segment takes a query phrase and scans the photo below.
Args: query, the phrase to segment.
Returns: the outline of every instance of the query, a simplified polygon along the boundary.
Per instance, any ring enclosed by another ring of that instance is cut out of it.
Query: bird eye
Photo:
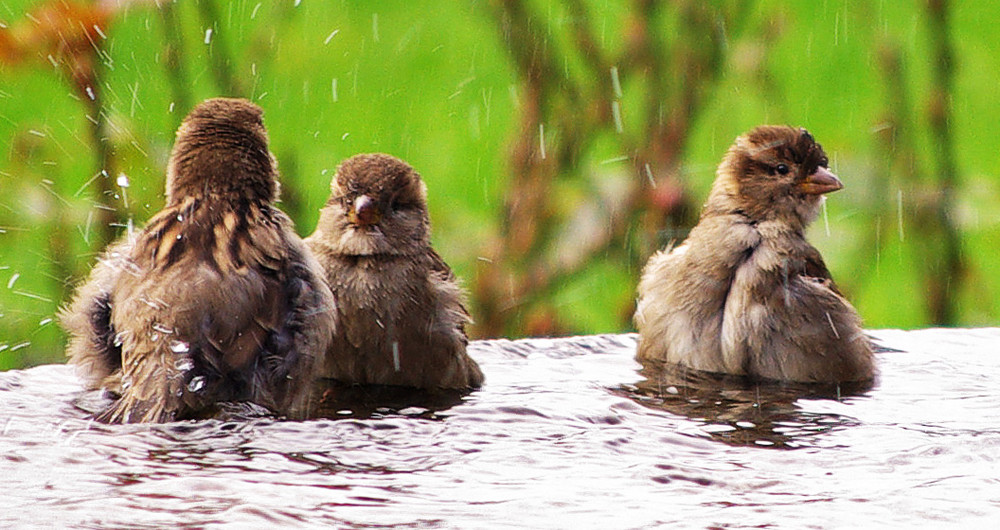
[[[779,174],[784,175],[789,173],[790,169],[788,165],[781,163],[783,164],[778,164],[775,169]]]

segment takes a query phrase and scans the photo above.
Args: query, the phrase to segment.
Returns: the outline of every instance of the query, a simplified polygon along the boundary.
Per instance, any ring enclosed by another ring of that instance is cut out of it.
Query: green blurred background
[[[630,331],[636,278],[651,251],[690,228],[714,178],[715,167],[735,136],[761,123],[784,123],[807,127],[823,145],[847,188],[833,195],[808,235],[870,328],[996,324],[1000,313],[998,137],[1000,71],[999,4],[990,2],[686,1],[671,2],[582,0],[466,2],[280,1],[74,2],[0,1],[0,296],[0,370],[62,360],[63,335],[54,316],[108,240],[131,222],[140,227],[163,203],[164,170],[176,127],[190,107],[206,97],[245,96],[262,106],[283,181],[283,204],[304,236],[312,232],[338,161],[359,152],[387,152],[409,161],[428,182],[434,244],[469,289],[476,337]]]

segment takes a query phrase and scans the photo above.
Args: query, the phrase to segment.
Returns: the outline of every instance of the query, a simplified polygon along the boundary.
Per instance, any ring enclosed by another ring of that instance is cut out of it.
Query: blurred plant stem
[[[183,33],[177,17],[176,7],[173,2],[164,2],[159,7],[161,17],[163,24],[164,38],[166,42],[164,52],[164,64],[171,89],[171,95],[174,108],[175,126],[179,126],[185,112],[192,107],[191,100],[190,83],[184,68],[185,55],[183,41]]]
[[[936,325],[951,325],[956,323],[957,296],[960,292],[965,269],[960,232],[954,220],[954,192],[958,182],[958,172],[954,162],[953,139],[950,123],[954,68],[948,25],[949,14],[948,3],[944,0],[929,0],[925,10],[931,47],[930,57],[932,74],[925,91],[929,94],[925,115],[921,116],[912,109],[906,83],[906,62],[897,43],[888,41],[881,43],[880,64],[886,88],[887,114],[879,135],[889,163],[888,173],[899,188],[899,207],[912,206],[912,216],[903,211],[898,212],[900,245],[905,243],[905,232],[916,234],[910,241],[915,251],[914,255],[924,289],[926,315],[929,322]],[[915,132],[922,117],[927,121],[931,137],[930,170],[923,168]]]
[[[220,91],[219,95],[231,97],[246,97],[244,92],[233,72],[233,62],[227,43],[228,37],[227,32],[220,29],[218,9],[214,0],[197,0],[197,4],[203,23],[211,33],[206,35],[205,42],[211,46],[209,56],[211,63],[210,71],[214,74],[216,87]],[[185,112],[190,109],[185,108]]]
[[[929,281],[929,307],[934,324],[949,325],[956,323],[957,295],[960,291],[965,269],[960,232],[953,217],[955,208],[955,190],[958,185],[958,171],[955,163],[953,134],[951,129],[952,103],[954,88],[954,59],[949,26],[950,12],[948,0],[929,0],[927,4],[927,14],[932,52],[931,57],[933,72],[932,76],[931,99],[928,106],[928,119],[931,133],[935,167],[939,186],[938,199],[934,205],[934,215],[939,226],[942,249],[938,274],[934,275],[935,281]]]
[[[547,335],[565,332],[551,295],[597,259],[623,264],[640,262],[674,234],[694,224],[694,212],[680,173],[682,154],[694,123],[722,74],[732,33],[739,33],[749,3],[719,5],[690,0],[665,4],[651,0],[634,0],[626,10],[623,34],[619,39],[595,39],[588,6],[581,0],[565,0],[569,30],[568,45],[558,41],[546,18],[532,12],[531,3],[523,0],[499,0],[493,3],[497,25],[519,78],[519,134],[512,143],[507,174],[511,174],[497,236],[484,252],[473,288],[477,309],[476,334],[488,337],[508,334]],[[573,213],[558,213],[567,203],[556,191],[558,182],[583,181],[589,168],[580,167],[584,156],[600,136],[611,136],[631,169],[625,190],[610,199],[595,197],[608,223],[595,233],[588,233],[572,260],[554,259],[549,251],[572,229]],[[622,84],[646,97],[640,108],[625,108]],[[661,39],[668,15],[677,22],[674,39]],[[620,310],[622,327],[627,329],[632,307]],[[624,43],[617,51],[609,42]],[[639,269],[628,267],[634,279]]]

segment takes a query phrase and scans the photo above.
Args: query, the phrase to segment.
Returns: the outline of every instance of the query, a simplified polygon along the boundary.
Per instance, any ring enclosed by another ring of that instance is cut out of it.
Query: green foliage
[[[216,95],[245,95],[262,106],[283,181],[284,204],[304,236],[312,231],[338,161],[359,152],[382,151],[407,159],[427,180],[436,248],[469,284],[485,242],[494,236],[503,206],[509,145],[518,134],[519,85],[490,6],[482,2],[287,2],[214,1],[218,17],[206,44],[207,24],[198,2],[173,3],[179,34],[171,34],[160,9],[139,3],[114,14],[101,46],[107,54],[99,78],[116,168],[130,179],[126,190],[115,186],[114,204],[139,226],[162,205],[163,176],[174,131],[191,104]],[[726,66],[687,142],[681,176],[698,204],[707,194],[718,160],[736,135],[762,122],[784,122],[808,127],[825,147],[847,189],[830,197],[827,215],[812,228],[811,237],[870,327],[927,325],[921,284],[913,269],[925,259],[911,243],[921,237],[919,227],[899,235],[899,216],[907,216],[911,189],[892,175],[877,136],[889,107],[878,53],[887,42],[899,46],[907,67],[903,73],[915,114],[926,107],[929,71],[926,29],[920,7],[903,2],[767,2],[754,3],[746,22],[753,37],[731,42]],[[63,337],[53,316],[97,256],[93,226],[96,161],[85,105],[60,69],[41,56],[20,63],[0,62],[0,144],[6,147],[0,166],[0,369],[61,360]],[[952,109],[960,188],[955,216],[962,231],[969,273],[958,317],[962,324],[995,324],[1000,311],[1000,267],[995,258],[1000,235],[998,157],[992,126],[1000,119],[995,97],[1000,47],[992,22],[1000,15],[1000,4],[964,3],[954,6],[951,35],[958,59]],[[634,295],[633,281],[642,263],[603,263],[572,277],[555,295],[560,317],[581,333],[624,331],[621,309]],[[612,43],[621,40],[629,19],[607,2],[591,2],[596,35]],[[583,153],[580,172],[597,175],[613,170],[614,144],[598,140],[592,153]],[[567,12],[561,3],[534,2],[537,11],[553,18],[552,45],[568,42]],[[37,2],[13,1],[0,7],[0,19],[9,27],[22,20]],[[644,100],[622,71],[624,125]],[[928,166],[930,137],[923,124],[913,123],[919,163]],[[168,69],[168,45],[180,51],[179,70]],[[564,189],[567,202],[579,199],[588,189]],[[225,87],[219,69],[231,71],[236,87]],[[659,38],[669,41],[671,20]],[[581,72],[579,64],[565,64],[566,71]]]

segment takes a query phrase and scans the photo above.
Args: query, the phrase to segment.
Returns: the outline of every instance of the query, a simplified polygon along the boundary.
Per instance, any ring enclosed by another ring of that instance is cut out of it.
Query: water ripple
[[[648,370],[634,362],[635,335],[472,343],[471,352],[488,375],[488,386],[470,395],[437,397],[367,388],[361,400],[352,389],[335,388],[318,407],[320,419],[292,423],[241,410],[227,419],[157,425],[104,425],[88,420],[87,398],[68,366],[46,366],[0,374],[0,471],[5,475],[0,526],[114,527],[215,526],[443,527],[642,528],[653,526],[802,528],[951,525],[976,527],[1000,519],[998,462],[1000,443],[1000,330],[874,331],[875,336],[896,351],[879,353],[881,377],[872,388],[808,389]]]

